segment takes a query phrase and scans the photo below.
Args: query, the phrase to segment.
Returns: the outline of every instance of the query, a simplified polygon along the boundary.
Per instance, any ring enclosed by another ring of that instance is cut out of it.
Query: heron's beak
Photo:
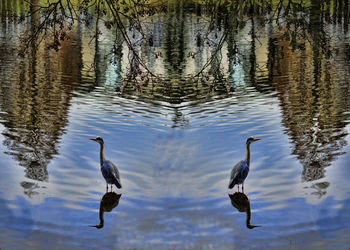
[[[253,140],[255,141],[253,142],[261,140],[260,138],[257,138]]]
[[[88,140],[96,141],[96,139],[92,138],[91,138]]]

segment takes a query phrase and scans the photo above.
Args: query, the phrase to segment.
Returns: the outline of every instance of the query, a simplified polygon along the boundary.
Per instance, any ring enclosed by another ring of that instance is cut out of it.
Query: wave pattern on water
[[[240,48],[240,53],[233,55],[229,43],[225,44],[222,58],[229,80],[195,84],[177,71],[190,71],[185,67],[197,62],[196,69],[210,56],[209,44],[201,48],[203,58],[170,58],[164,69],[175,80],[160,82],[156,87],[122,84],[120,67],[127,67],[121,59],[121,65],[108,64],[104,57],[109,53],[110,39],[117,34],[106,32],[93,50],[87,45],[94,33],[86,28],[78,27],[72,31],[72,40],[63,41],[59,52],[48,51],[45,47],[31,48],[28,56],[22,59],[12,56],[20,40],[15,39],[24,27],[19,23],[1,19],[0,34],[0,110],[1,146],[0,221],[0,246],[7,248],[45,248],[49,244],[58,248],[198,248],[293,247],[322,248],[349,245],[349,216],[349,148],[348,141],[350,108],[348,35],[334,27],[326,31],[335,34],[328,45],[334,48],[333,58],[302,40],[296,49],[284,37],[284,29],[274,30],[272,22],[255,33],[251,30],[256,23],[254,17],[228,35],[230,44]],[[99,145],[87,139],[100,135],[104,138],[106,144],[105,155],[119,167],[123,187],[119,205],[112,211],[105,213],[105,228],[101,230],[89,227],[99,219],[99,206],[105,190],[105,182],[100,172],[99,157]],[[248,212],[237,209],[230,199],[227,188],[231,167],[245,156],[245,141],[250,135],[263,139],[251,146],[251,164],[245,187],[253,224],[262,226],[249,231],[246,226]],[[170,52],[167,56],[190,50],[175,48],[168,41],[166,49]],[[308,38],[312,40],[317,38],[317,32]],[[259,44],[252,35],[259,35]],[[195,16],[187,15],[186,21]],[[186,30],[195,30],[195,25]]]

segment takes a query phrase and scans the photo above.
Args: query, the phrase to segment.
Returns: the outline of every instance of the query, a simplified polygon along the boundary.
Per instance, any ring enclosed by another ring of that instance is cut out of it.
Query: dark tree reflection
[[[349,118],[348,114],[350,97],[349,92],[349,65],[343,65],[345,74],[337,75],[338,68],[331,62],[337,60],[345,61],[333,47],[334,42],[327,30],[329,26],[329,13],[324,11],[320,1],[312,1],[309,18],[304,17],[287,23],[286,30],[282,29],[277,38],[273,37],[269,39],[269,54],[268,59],[269,79],[274,82],[280,98],[283,115],[283,123],[294,145],[293,154],[297,155],[303,166],[302,181],[315,181],[325,177],[325,167],[329,166],[338,156],[344,153],[342,149],[346,144],[345,138],[348,134],[345,127]],[[321,181],[314,183],[311,187],[317,190],[314,192],[321,196],[326,193],[323,189],[328,187],[329,183]],[[346,54],[346,43],[337,47]]]
[[[40,186],[37,181],[45,182],[49,180],[47,166],[54,155],[58,153],[57,146],[67,124],[68,109],[70,105],[71,94],[80,79],[81,51],[80,45],[79,29],[77,29],[72,43],[64,41],[58,54],[53,53],[49,49],[37,46],[37,40],[32,39],[26,58],[17,61],[12,54],[1,54],[1,59],[7,61],[6,69],[7,77],[0,79],[1,92],[0,97],[1,119],[5,128],[2,132],[4,139],[3,143],[9,148],[6,153],[12,155],[17,161],[19,165],[25,168],[25,175],[28,179],[20,184],[25,189],[24,193],[29,196],[36,194]],[[38,10],[39,0],[32,0],[29,11],[31,15],[30,32],[35,33],[41,19]],[[6,37],[4,46],[15,46],[12,40],[14,33],[10,32],[6,33],[2,32]],[[22,29],[21,24],[14,23],[13,30]],[[10,25],[6,28],[9,30]]]

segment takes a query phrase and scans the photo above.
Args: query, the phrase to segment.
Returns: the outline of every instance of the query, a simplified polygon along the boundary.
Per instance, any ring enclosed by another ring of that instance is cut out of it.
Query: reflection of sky
[[[50,179],[49,183],[42,183],[47,188],[40,196],[51,195],[55,197],[63,197],[67,200],[74,202],[89,194],[103,191],[105,186],[99,170],[98,146],[87,139],[99,135],[106,140],[106,156],[119,166],[121,173],[125,173],[125,192],[138,196],[146,195],[153,198],[182,196],[187,197],[203,197],[209,189],[213,197],[220,197],[226,188],[227,177],[233,164],[244,157],[244,140],[251,135],[264,139],[252,146],[252,170],[244,187],[255,195],[270,201],[280,201],[304,196],[312,203],[318,203],[323,200],[309,195],[312,191],[304,187],[310,187],[312,183],[301,183],[300,176],[302,169],[296,158],[290,155],[291,151],[288,140],[278,122],[280,118],[279,108],[273,99],[265,105],[251,103],[249,107],[226,104],[228,100],[217,101],[193,107],[182,107],[183,114],[189,121],[189,125],[181,129],[170,129],[172,121],[172,112],[157,109],[151,117],[144,117],[142,111],[133,114],[134,105],[140,105],[135,101],[130,107],[127,103],[115,104],[106,107],[103,103],[81,103],[78,98],[70,110],[70,122],[59,149],[60,154],[54,158],[48,168]],[[332,183],[329,179],[332,174],[333,167],[327,169],[327,176],[324,181]],[[18,168],[10,168],[9,175],[16,175],[10,171],[18,173]],[[332,194],[332,184],[323,199]],[[157,119],[157,123],[152,123],[152,119]],[[213,105],[217,111],[212,113]],[[197,113],[197,109],[202,111]]]
[[[69,115],[69,123],[58,147],[58,152],[47,167],[49,174],[49,182],[38,182],[38,194],[29,197],[23,194],[23,189],[20,183],[27,180],[24,176],[24,171],[11,156],[2,153],[8,150],[1,142],[1,174],[0,191],[0,242],[6,242],[5,248],[19,247],[44,248],[51,245],[61,248],[69,247],[96,248],[170,247],[193,248],[215,244],[215,248],[270,247],[341,248],[349,242],[350,189],[348,168],[350,157],[348,153],[339,157],[328,167],[324,178],[313,182],[302,182],[301,174],[303,167],[292,153],[292,146],[281,123],[281,110],[275,93],[268,95],[259,94],[252,88],[242,87],[231,97],[220,100],[208,100],[204,103],[185,103],[173,106],[167,103],[150,103],[119,98],[112,88],[99,87],[93,93],[73,98]],[[245,184],[245,189],[251,201],[252,223],[263,227],[247,232],[245,226],[245,214],[239,213],[231,206],[227,193],[228,178],[232,166],[244,156],[244,140],[252,135],[263,139],[252,145],[251,171]],[[113,212],[105,214],[105,228],[99,231],[86,226],[98,223],[99,201],[106,187],[99,169],[99,145],[87,139],[101,135],[106,141],[106,157],[118,165],[121,175],[123,187],[119,206]],[[105,85],[113,85],[116,77],[115,66],[107,64]],[[313,183],[326,182],[330,184],[323,196],[314,195]],[[233,76],[237,84],[243,83],[243,65],[238,63]],[[174,127],[174,120],[186,121]],[[349,143],[342,150],[350,153]],[[182,119],[175,118],[175,113],[182,114]],[[5,140],[0,133],[0,141]],[[5,128],[0,124],[1,132]]]
[[[346,213],[349,209],[348,174],[344,166],[349,160],[348,154],[343,155],[327,169],[325,180],[330,183],[326,194],[320,198],[312,194],[311,183],[301,183],[302,167],[295,156],[291,156],[291,145],[280,124],[281,114],[276,98],[272,95],[266,96],[257,93],[252,89],[245,89],[246,94],[194,105],[187,103],[176,107],[177,113],[181,113],[188,122],[182,127],[172,128],[175,113],[172,106],[162,106],[105,95],[100,96],[107,88],[72,100],[66,134],[62,136],[59,151],[48,166],[49,182],[40,183],[39,193],[32,198],[22,195],[23,190],[19,184],[23,179],[23,169],[18,166],[1,171],[9,177],[1,183],[2,189],[0,205],[2,209],[1,228],[7,228],[2,238],[13,238],[12,233],[17,231],[20,245],[33,243],[45,246],[53,241],[59,247],[79,245],[85,247],[142,247],[146,246],[171,247],[190,247],[215,243],[220,247],[234,246],[238,248],[256,243],[262,246],[284,246],[291,241],[298,246],[298,241],[302,238],[306,246],[310,246],[329,232],[344,242],[348,242],[342,235],[348,232],[349,219]],[[232,207],[227,192],[228,177],[233,164],[244,157],[244,140],[252,135],[263,139],[252,145],[251,171],[245,184],[245,189],[251,202],[253,224],[264,226],[247,232],[245,226],[245,215]],[[105,189],[105,183],[99,170],[99,145],[87,139],[101,135],[106,141],[106,157],[118,165],[123,183],[122,196],[118,207],[111,213],[105,213],[105,229],[93,230],[87,226],[98,222],[99,201]],[[3,163],[16,166],[15,162],[8,156],[3,156]],[[40,240],[44,234],[47,241]],[[14,186],[10,190],[5,186]],[[348,152],[349,145],[344,150]]]
[[[18,163],[10,158],[12,157],[3,153],[9,151],[4,144],[0,143],[0,150],[1,162],[0,160],[1,175],[2,176],[0,183],[0,190],[1,198],[9,199],[14,199],[16,195],[21,194],[23,189],[20,185],[21,181],[26,179],[24,176],[24,168],[19,166]],[[4,136],[0,132],[0,139],[2,143],[4,140]],[[0,123],[0,131],[4,131],[4,126]]]
[[[295,247],[312,247],[315,242],[322,245],[326,238],[332,243],[332,238],[342,239],[340,247],[350,241],[346,238],[349,232],[348,223],[349,219],[350,201],[343,201],[341,209],[333,209],[339,202],[329,197],[316,206],[307,204],[303,198],[290,199],[283,208],[268,210],[260,210],[267,203],[261,199],[254,199],[250,197],[252,210],[252,222],[263,226],[249,232],[245,227],[245,214],[237,212],[231,205],[228,197],[205,200],[198,202],[181,197],[160,199],[156,204],[147,200],[135,200],[128,196],[122,196],[119,206],[112,213],[105,213],[105,226],[103,230],[92,229],[87,226],[98,221],[98,211],[99,203],[98,199],[86,199],[78,204],[85,210],[64,207],[62,199],[48,198],[42,204],[32,205],[22,198],[18,198],[11,202],[0,199],[0,207],[2,212],[0,216],[0,227],[4,229],[1,238],[12,238],[11,232],[16,231],[17,240],[10,243],[3,244],[2,247],[22,247],[34,244],[43,247],[53,244],[56,248],[65,247],[116,247],[120,248],[129,247],[141,248],[154,247],[180,247],[213,244],[217,247],[229,248],[233,246],[239,248],[249,246],[269,247],[274,246],[279,247],[291,244]],[[154,210],[150,205],[156,206],[162,203],[163,209]],[[17,207],[5,208],[13,203]],[[44,231],[45,241],[42,240]]]
[[[110,247],[177,246],[193,248],[196,244],[203,245],[216,243],[225,247],[253,246],[252,242],[262,246],[296,246],[301,240],[308,246],[331,235],[342,242],[349,242],[343,235],[349,235],[349,172],[347,168],[350,158],[349,154],[342,155],[326,169],[326,178],[312,182],[301,182],[302,166],[295,156],[291,155],[292,146],[281,124],[281,112],[276,94],[263,95],[248,87],[239,88],[232,96],[219,100],[208,100],[204,103],[183,103],[179,105],[158,102],[150,103],[134,100],[126,100],[115,95],[114,88],[99,87],[90,94],[82,94],[72,100],[68,119],[69,123],[58,147],[59,154],[55,156],[47,167],[49,174],[49,182],[38,182],[37,194],[30,197],[23,195],[23,187],[19,184],[26,180],[23,169],[8,155],[1,154],[1,173],[4,177],[0,183],[0,229],[3,234],[0,239],[13,239],[15,233],[21,244],[42,244],[42,248],[52,242],[57,246]],[[98,145],[87,139],[101,135],[106,140],[106,157],[118,165],[121,174],[123,189],[119,206],[111,213],[104,214],[106,221],[104,231],[92,230],[86,226],[97,223],[99,202],[105,189],[105,183],[99,170]],[[248,233],[245,228],[245,214],[239,213],[231,206],[227,193],[228,177],[232,166],[244,156],[244,140],[252,135],[263,139],[252,145],[251,171],[245,184],[245,189],[251,201],[252,224],[264,226]],[[323,196],[314,195],[313,183],[326,182],[330,184]],[[108,81],[113,85],[115,68],[109,64],[106,73]],[[0,143],[1,152],[7,151],[5,146]],[[235,77],[237,83],[241,83],[240,74]],[[349,152],[349,146],[345,146],[342,151]],[[235,72],[244,70],[240,65]],[[184,124],[174,124],[174,120]],[[175,119],[175,114],[182,115]]]

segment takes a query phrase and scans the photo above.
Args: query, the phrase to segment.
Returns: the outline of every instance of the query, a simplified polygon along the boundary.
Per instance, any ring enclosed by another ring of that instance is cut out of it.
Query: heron
[[[257,141],[262,140],[257,138],[256,139],[253,137],[249,137],[246,142],[246,147],[245,145],[246,152],[245,159],[237,163],[233,168],[231,172],[231,175],[228,187],[230,189],[232,189],[237,183],[238,187],[238,192],[239,190],[239,185],[242,184],[242,192],[244,192],[244,182],[247,176],[249,171],[250,159],[250,144]]]
[[[89,139],[96,142],[100,144],[100,162],[101,170],[102,174],[106,181],[106,192],[108,192],[108,184],[111,184],[111,190],[112,192],[113,183],[118,188],[122,188],[122,185],[121,185],[119,172],[116,166],[110,161],[105,159],[104,152],[104,142],[102,138],[98,136],[95,138]]]

